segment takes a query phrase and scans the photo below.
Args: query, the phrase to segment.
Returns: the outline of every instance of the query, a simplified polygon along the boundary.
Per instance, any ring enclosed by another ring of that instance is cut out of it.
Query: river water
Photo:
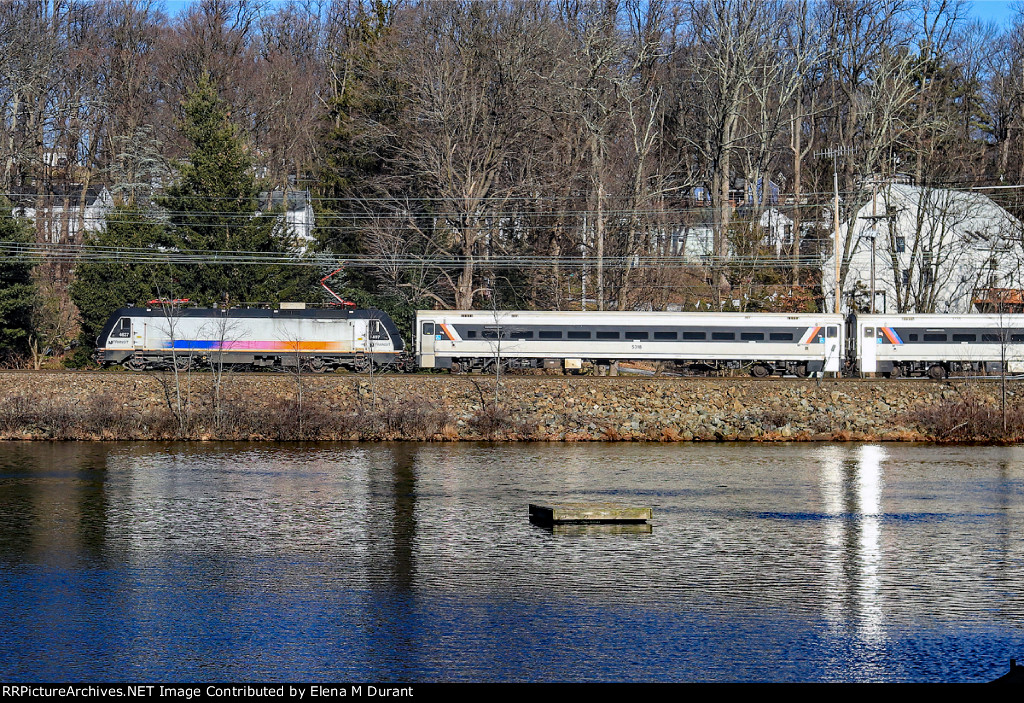
[[[342,444],[0,443],[0,678],[4,681],[986,681],[1007,672],[1011,656],[1024,660],[1024,448],[832,444]],[[650,531],[537,527],[527,520],[529,502],[579,500],[649,505],[655,514]]]

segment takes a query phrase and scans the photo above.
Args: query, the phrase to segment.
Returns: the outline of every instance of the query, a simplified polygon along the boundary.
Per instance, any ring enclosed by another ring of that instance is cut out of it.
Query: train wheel
[[[807,378],[809,375],[807,365],[803,364],[799,364],[794,370],[795,375],[800,378]]]
[[[189,369],[192,364],[191,358],[184,356],[176,356],[173,361],[173,365],[177,370],[182,371]]]
[[[902,367],[898,365],[894,365],[891,371],[889,371],[886,375],[889,379],[899,378],[903,376],[903,371]]]
[[[145,370],[146,366],[145,362],[139,359],[132,357],[123,362],[123,366],[126,370],[133,371],[141,371]]]
[[[947,373],[945,367],[939,364],[934,364],[928,368],[927,375],[934,380],[940,380],[946,377]]]
[[[771,375],[771,369],[767,366],[763,364],[754,364],[751,369],[751,375],[756,378],[765,378]]]

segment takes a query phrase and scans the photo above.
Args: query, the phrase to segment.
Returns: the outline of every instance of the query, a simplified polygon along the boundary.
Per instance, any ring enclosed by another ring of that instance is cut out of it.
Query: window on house
[[[895,250],[897,253],[901,253],[905,252],[906,244],[905,237],[897,236],[895,239]]]
[[[910,269],[903,269],[901,272],[901,281],[903,287],[910,287]]]

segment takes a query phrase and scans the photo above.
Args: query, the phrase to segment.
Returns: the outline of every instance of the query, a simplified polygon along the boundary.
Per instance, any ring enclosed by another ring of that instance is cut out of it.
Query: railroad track
[[[817,383],[819,379],[790,376],[773,376],[758,378],[748,375],[722,376],[688,376],[669,374],[656,375],[624,371],[620,369],[620,376],[522,374],[505,372],[501,378],[542,381],[555,379],[590,380],[600,379],[611,383],[641,380],[674,381],[696,381],[727,384],[739,381],[755,383]],[[302,377],[314,378],[385,379],[460,379],[493,380],[493,374],[401,373],[378,373],[372,374],[344,372],[322,373],[303,372]],[[118,370],[30,369],[0,369],[0,376],[62,376],[135,378],[159,375],[166,372],[149,371],[135,372]],[[905,377],[897,379],[849,377],[820,379],[822,383],[879,383],[908,382],[933,384],[951,381],[979,381],[996,382],[1000,380],[999,376],[953,377],[937,381],[924,377]],[[247,378],[294,377],[294,373],[287,371],[252,371],[248,372],[225,372],[229,378]],[[201,370],[186,372],[200,378],[209,377],[211,372]],[[1024,376],[1006,376],[1007,381],[1024,381]]]

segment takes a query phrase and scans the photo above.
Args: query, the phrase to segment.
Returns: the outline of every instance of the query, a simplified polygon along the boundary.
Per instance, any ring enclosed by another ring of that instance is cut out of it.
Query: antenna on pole
[[[833,159],[834,187],[834,206],[833,213],[834,235],[835,281],[835,305],[834,310],[835,314],[841,314],[841,285],[840,281],[841,265],[841,255],[839,241],[839,197],[837,160],[839,156],[844,156],[852,153],[853,148],[844,146],[815,152],[815,157],[824,157]]]

